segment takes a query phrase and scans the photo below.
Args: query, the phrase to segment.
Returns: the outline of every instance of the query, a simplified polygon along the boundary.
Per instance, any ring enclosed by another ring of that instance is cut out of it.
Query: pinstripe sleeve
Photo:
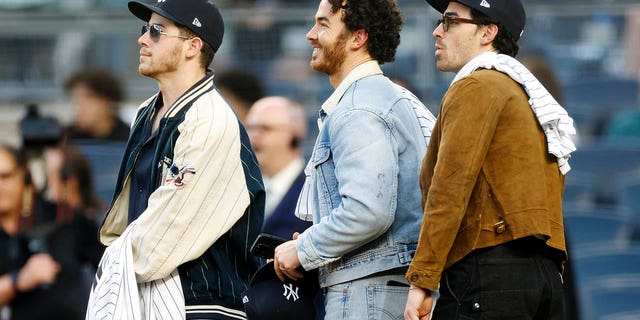
[[[147,208],[139,218],[132,237],[134,264],[137,280],[143,282],[159,279],[167,276],[180,265],[201,256],[219,237],[230,229],[242,216],[250,201],[240,156],[241,145],[238,120],[228,105],[216,94],[209,94],[199,98],[186,114],[183,122],[179,127],[180,134],[174,147],[173,172],[169,169],[164,183],[152,193]],[[181,180],[174,179],[177,175]]]

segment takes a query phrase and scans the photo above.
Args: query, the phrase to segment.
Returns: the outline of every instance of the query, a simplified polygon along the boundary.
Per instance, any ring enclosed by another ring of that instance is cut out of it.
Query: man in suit
[[[304,162],[301,151],[301,147],[307,132],[305,111],[299,104],[285,97],[271,96],[256,101],[250,109],[246,119],[246,125],[250,139],[260,165],[266,190],[265,217],[262,232],[290,239],[294,232],[301,232],[310,226],[311,222],[300,220],[295,216],[294,212],[298,197],[304,183]]]

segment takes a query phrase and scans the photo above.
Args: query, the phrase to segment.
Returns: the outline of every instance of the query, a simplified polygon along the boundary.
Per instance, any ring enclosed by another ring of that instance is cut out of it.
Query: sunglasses
[[[481,25],[481,23],[471,19],[462,18],[454,16],[448,15],[443,15],[442,18],[437,21],[436,29],[441,23],[443,27],[443,29],[446,33],[449,29],[451,25],[455,25],[457,23],[468,23],[472,24]]]
[[[160,35],[163,35],[185,39],[192,39],[189,37],[185,37],[187,36],[169,34],[163,31],[162,32],[162,27],[160,25],[156,24],[150,25],[146,24],[142,26],[141,32],[141,36],[144,35],[148,30],[152,41],[156,42],[160,39]]]

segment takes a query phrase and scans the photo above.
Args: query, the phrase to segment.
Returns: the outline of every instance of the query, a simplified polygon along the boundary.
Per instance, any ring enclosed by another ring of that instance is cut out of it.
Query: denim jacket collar
[[[354,68],[343,80],[338,86],[330,97],[323,103],[322,108],[327,115],[331,114],[335,109],[343,95],[350,86],[356,81],[368,76],[382,74],[382,71],[377,61],[375,60],[371,60],[363,63]]]

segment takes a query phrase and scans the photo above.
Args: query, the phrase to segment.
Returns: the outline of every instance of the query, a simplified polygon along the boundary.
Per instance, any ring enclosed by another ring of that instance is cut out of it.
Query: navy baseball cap
[[[137,1],[132,1],[128,2],[128,8],[135,16],[144,21],[149,22],[152,12],[156,13],[174,22],[185,26],[193,32],[205,42],[216,52],[221,45],[224,33],[224,25],[222,17],[217,7],[207,0],[158,0],[155,5],[148,4]]]
[[[269,262],[261,267],[254,275],[251,280],[248,289],[243,295],[243,301],[246,315],[248,320],[276,320],[283,319],[314,320],[316,315],[314,303],[314,299],[319,290],[318,275],[317,270],[304,272],[304,278],[294,281],[288,278],[282,283],[277,277],[274,268],[273,262]]]
[[[489,17],[492,21],[503,25],[508,33],[517,41],[521,36],[525,27],[526,17],[525,11],[523,5],[520,0],[456,0],[452,2],[457,2],[469,7],[477,10]],[[444,13],[448,5],[452,1],[448,0],[427,0],[428,3],[439,12]]]

